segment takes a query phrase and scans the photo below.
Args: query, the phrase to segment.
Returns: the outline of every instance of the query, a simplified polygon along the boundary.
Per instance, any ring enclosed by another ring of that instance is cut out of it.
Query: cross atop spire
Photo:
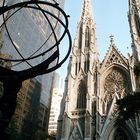
[[[114,37],[111,33],[110,38],[110,45],[113,46],[114,44]]]

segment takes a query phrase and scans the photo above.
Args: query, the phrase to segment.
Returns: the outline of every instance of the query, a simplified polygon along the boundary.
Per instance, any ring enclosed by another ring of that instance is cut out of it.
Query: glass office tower
[[[38,55],[51,46],[54,45],[55,41],[54,40],[54,36],[50,34],[52,32],[47,20],[46,20],[41,12],[37,10],[29,8],[28,9],[24,8],[22,8],[19,10],[11,17],[7,20],[7,28],[11,37],[13,41],[13,45],[10,40],[9,36],[6,31],[5,27],[3,26],[0,31],[0,53],[8,56],[13,59],[22,59],[21,55],[25,58],[32,57],[30,56]],[[50,105],[51,91],[52,86],[53,72],[48,74],[40,76],[35,77],[36,80],[40,83],[41,87],[40,93],[40,97],[39,101],[41,105],[42,105],[48,109]],[[17,63],[12,63],[12,65],[11,69],[18,71],[29,68],[35,66],[40,63],[51,55],[52,54],[48,53],[44,55],[28,61],[28,64],[25,60],[23,63],[15,62]],[[48,17],[51,21],[52,24],[55,29],[55,32],[57,36],[59,36],[61,30],[60,25],[55,22],[58,22],[54,19],[50,17]],[[10,5],[18,2],[25,1],[23,0],[7,0],[6,5]],[[43,8],[47,9],[56,15],[59,15],[58,11],[57,11],[53,8],[47,6]],[[9,16],[13,13],[18,9],[14,9],[10,11],[9,11],[5,14],[5,18],[9,17]],[[64,0],[56,0],[56,2],[60,4],[60,5],[63,10],[64,4]],[[50,39],[45,44],[42,48],[41,46],[48,38]],[[49,0],[50,2],[54,2],[53,0]],[[1,22],[2,21],[2,17],[0,17]],[[3,2],[1,1],[0,1],[1,4]],[[14,43],[15,49],[13,46]],[[39,50],[37,49],[40,48]],[[20,53],[17,52],[19,51]]]
[[[0,52],[3,54],[10,54],[11,59],[22,59],[22,57],[27,58],[33,56],[38,55],[46,50],[50,47],[55,44],[55,42],[54,35],[51,35],[52,31],[50,25],[49,25],[47,20],[46,20],[41,12],[37,10],[29,8],[23,8],[18,11],[11,17],[7,20],[7,28],[11,37],[12,41],[13,39],[13,45],[12,43],[8,35],[4,26],[1,30],[1,34],[0,43],[1,47]],[[50,97],[50,90],[52,78],[52,74],[46,74],[48,75],[40,76],[36,77],[37,79],[42,85],[41,102],[47,106],[48,106]],[[18,63],[20,62],[13,63],[11,69],[18,71],[29,68],[32,66],[35,66],[40,63],[51,55],[51,53],[48,53],[44,55],[28,61],[28,62],[24,61],[23,63]],[[55,30],[56,35],[59,36],[60,34],[60,26],[55,19],[49,16],[48,16]],[[46,6],[44,8],[48,9],[52,13],[59,16],[59,15],[58,11],[54,8]],[[13,0],[11,1],[7,1],[6,5],[10,5],[21,1],[19,0]],[[5,18],[9,17],[12,13],[13,13],[18,9],[14,9],[5,14]],[[64,5],[64,0],[56,0],[60,5],[62,9]],[[48,40],[42,48],[41,46],[46,40],[47,38]],[[54,2],[53,0],[49,0],[50,2]],[[13,46],[14,43],[15,47]],[[39,50],[37,49],[40,48]]]

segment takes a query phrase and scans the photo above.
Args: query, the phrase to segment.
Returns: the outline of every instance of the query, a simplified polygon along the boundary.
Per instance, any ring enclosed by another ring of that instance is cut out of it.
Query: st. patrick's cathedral
[[[102,62],[99,61],[99,55],[97,43],[96,30],[96,25],[93,19],[92,14],[92,0],[83,0],[83,4],[82,11],[79,23],[77,27],[77,31],[73,46],[72,53],[69,63],[68,68],[68,73],[65,82],[65,86],[64,97],[61,104],[61,110],[60,115],[58,121],[58,130],[57,139],[60,140],[140,140],[140,112],[139,107],[132,117],[125,119],[121,119],[118,109],[117,101],[138,93],[140,94],[140,65],[139,61],[140,51],[140,0],[128,0],[129,7],[128,16],[128,20],[130,27],[130,31],[132,42],[130,42],[132,49],[132,54],[126,58],[118,51],[112,36],[110,36],[110,46],[106,55]],[[134,99],[135,104],[139,106],[140,102],[135,102]],[[130,103],[129,106],[133,109]],[[128,108],[124,108],[124,112],[125,110]],[[132,114],[129,111],[128,114]]]

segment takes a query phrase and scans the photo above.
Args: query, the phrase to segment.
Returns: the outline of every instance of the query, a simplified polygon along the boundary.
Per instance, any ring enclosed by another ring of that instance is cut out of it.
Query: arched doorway
[[[132,140],[132,137],[129,132],[122,127],[118,126],[114,128],[110,133],[108,137],[108,140]]]
[[[104,140],[134,140],[138,139],[136,137],[136,132],[128,125],[124,122],[117,122],[117,120],[110,122],[106,129],[102,138]]]

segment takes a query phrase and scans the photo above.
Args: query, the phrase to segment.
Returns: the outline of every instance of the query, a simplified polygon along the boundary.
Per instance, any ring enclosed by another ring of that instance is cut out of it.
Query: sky
[[[102,61],[106,54],[110,44],[110,35],[112,34],[114,37],[114,41],[116,45],[116,48],[126,57],[128,57],[128,53],[132,54],[131,53],[131,38],[129,25],[128,18],[128,0],[92,0],[92,15],[94,20],[96,24],[97,42],[100,55],[99,57],[100,61]],[[68,16],[69,15],[70,15],[69,22],[69,30],[71,34],[72,38],[72,44],[76,35],[76,31],[77,25],[80,19],[82,8],[83,0],[65,0],[65,6],[64,10]],[[69,59],[64,63],[62,67],[57,70],[57,71],[64,80],[67,73],[67,67]],[[63,48],[69,46],[66,44],[64,42],[62,46]]]

